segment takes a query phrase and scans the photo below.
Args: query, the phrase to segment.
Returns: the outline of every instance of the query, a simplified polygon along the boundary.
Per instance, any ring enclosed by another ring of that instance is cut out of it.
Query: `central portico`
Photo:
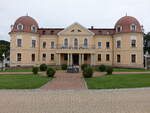
[[[57,53],[58,60],[57,61],[57,65],[67,64],[68,65],[77,65],[86,64],[95,65],[95,54],[85,53]]]

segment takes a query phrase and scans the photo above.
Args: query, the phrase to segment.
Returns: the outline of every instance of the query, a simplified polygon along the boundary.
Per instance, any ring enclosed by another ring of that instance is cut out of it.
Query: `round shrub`
[[[33,74],[38,74],[39,68],[37,67],[33,67],[32,70]]]
[[[62,66],[61,64],[61,69],[63,70],[67,70],[67,64],[63,64]]]
[[[93,71],[92,67],[88,67],[84,69],[83,72],[83,77],[86,78],[91,78],[93,75]]]
[[[102,65],[99,66],[99,70],[102,72],[105,72],[106,70],[106,66],[102,64]]]
[[[89,66],[89,64],[82,64],[81,66],[81,70],[84,71],[84,69],[88,68]]]
[[[56,71],[52,68],[48,68],[47,72],[47,76],[50,77],[54,77],[54,75]]]
[[[108,75],[111,74],[112,74],[113,70],[114,69],[110,66],[107,66],[106,69],[106,71]]]
[[[47,65],[45,64],[41,64],[40,67],[40,71],[46,71],[47,69]]]

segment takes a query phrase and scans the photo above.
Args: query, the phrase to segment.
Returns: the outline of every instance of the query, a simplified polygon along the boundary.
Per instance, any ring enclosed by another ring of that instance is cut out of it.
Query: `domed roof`
[[[140,23],[139,22],[137,19],[131,16],[125,16],[123,17],[117,21],[116,26],[115,24],[115,28],[118,26],[120,26],[122,30],[119,32],[133,32],[131,28],[132,25],[135,25],[136,26],[136,30],[135,28],[134,32],[142,32]]]
[[[37,30],[38,26],[38,23],[35,21],[36,20],[29,16],[23,16],[19,18],[18,18],[15,23],[12,30],[14,32],[20,31],[25,32],[34,32],[32,30],[32,26],[36,27]],[[18,29],[18,25],[23,25],[23,26],[22,30],[20,30]]]

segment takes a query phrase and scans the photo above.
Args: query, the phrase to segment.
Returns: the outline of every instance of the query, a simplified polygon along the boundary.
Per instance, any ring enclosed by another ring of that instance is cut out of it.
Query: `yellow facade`
[[[143,34],[141,33],[126,33],[110,34],[108,33],[103,35],[97,35],[91,31],[77,23],[72,24],[72,25],[61,31],[57,34],[51,35],[43,35],[34,33],[20,32],[14,32],[10,33],[11,41],[11,51],[10,56],[11,66],[32,66],[39,65],[43,63],[50,65],[60,65],[64,64],[73,65],[80,65],[86,63],[94,66],[98,65],[103,64],[121,67],[143,68]],[[22,41],[22,46],[21,47],[17,47],[17,39],[21,39]],[[131,45],[131,41],[132,39],[136,40],[136,47],[133,48]],[[136,54],[136,61],[132,63],[131,58],[132,54]],[[32,49],[32,40],[36,40],[36,47]],[[117,40],[121,40],[121,47],[117,49]],[[21,61],[17,61],[17,53],[21,53]],[[68,41],[68,44],[66,48],[64,44],[64,42],[66,38]],[[84,42],[86,38],[87,40],[87,45],[88,46],[84,47]],[[35,61],[32,61],[32,54],[35,54]],[[120,62],[117,62],[117,55],[120,55]],[[107,42],[109,42],[109,48],[105,47]],[[97,47],[99,42],[101,42],[101,47]],[[46,43],[46,47],[44,49],[43,47],[43,43]],[[54,42],[54,47],[52,47],[51,42]],[[43,58],[43,54],[46,54],[46,58]],[[77,38],[77,43],[75,46],[75,41]],[[54,59],[52,58],[51,60],[52,55],[54,55]],[[108,54],[109,58],[107,59],[106,55],[107,56]]]

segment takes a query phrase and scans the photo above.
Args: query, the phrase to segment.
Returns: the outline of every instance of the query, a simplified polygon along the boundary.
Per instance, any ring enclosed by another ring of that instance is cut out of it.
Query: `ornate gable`
[[[60,36],[91,36],[96,35],[94,33],[90,31],[86,28],[79,24],[80,23],[75,22],[75,23],[71,25],[62,31],[57,34]]]

